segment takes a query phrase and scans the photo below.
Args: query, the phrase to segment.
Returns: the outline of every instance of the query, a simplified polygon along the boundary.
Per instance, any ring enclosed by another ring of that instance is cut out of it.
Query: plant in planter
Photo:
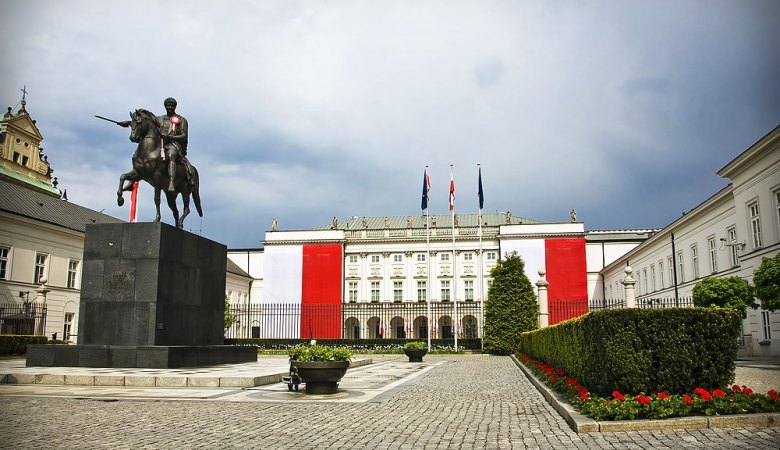
[[[422,362],[424,357],[428,351],[427,347],[425,343],[421,341],[414,341],[410,342],[407,342],[404,347],[404,352],[409,359],[409,362]]]
[[[333,347],[318,345],[301,345],[292,349],[289,354],[291,379],[297,379],[306,384],[306,394],[332,394],[337,392],[338,383],[349,367],[352,354],[349,349],[342,347]]]

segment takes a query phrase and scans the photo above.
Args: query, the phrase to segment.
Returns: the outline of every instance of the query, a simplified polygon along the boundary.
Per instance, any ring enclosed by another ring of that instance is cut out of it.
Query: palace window
[[[398,263],[402,262],[403,258],[403,255],[401,254],[394,254],[393,257],[393,261],[397,263]]]
[[[380,255],[371,255],[371,262],[374,263],[379,263],[380,261]]]
[[[463,257],[464,261],[472,261],[473,259],[473,253],[469,252],[467,252],[463,254]]]
[[[659,260],[658,263],[659,279],[660,285],[661,290],[665,287],[664,270],[664,265],[663,260]]]
[[[448,253],[441,253],[440,258],[441,261],[443,262],[450,261],[450,254]]]
[[[728,243],[735,244],[730,246],[731,252],[730,250],[731,267],[737,267],[739,264],[739,257],[740,247],[737,243],[737,236],[735,227],[731,227],[727,229],[728,239]]]
[[[656,269],[654,265],[650,265],[650,278],[651,276],[650,285],[650,291],[652,292],[656,291]]]
[[[358,256],[356,255],[349,255],[349,263],[357,263],[358,261]]]
[[[7,279],[8,275],[9,264],[9,260],[10,248],[8,247],[0,247],[0,279]]]
[[[371,281],[371,302],[379,302],[380,300],[380,282],[378,281]]]
[[[418,253],[416,256],[417,262],[425,262],[426,260],[426,254],[424,253]]]
[[[767,341],[771,340],[771,328],[770,315],[769,311],[761,311],[761,318],[762,336],[762,340]]]
[[[472,280],[464,280],[464,292],[465,300],[468,301],[473,301],[474,299],[474,281]]]
[[[350,281],[349,283],[348,281],[348,301],[352,303],[353,303],[357,302],[358,296],[358,282],[354,281]]]
[[[63,332],[62,339],[66,341],[70,339],[71,334],[72,326],[74,319],[75,313],[65,313],[63,323]]]
[[[418,302],[426,302],[427,300],[427,282],[425,281],[417,281],[417,298]]]
[[[759,209],[759,205],[757,201],[749,204],[748,207],[749,215],[750,227],[752,238],[753,248],[757,249],[762,247],[762,238],[760,218]]]
[[[698,252],[698,248],[697,243],[691,246],[692,267],[693,275],[693,279],[699,278],[699,269]]]
[[[441,280],[441,301],[450,301],[451,297],[450,286],[450,280]]]
[[[403,298],[403,282],[401,281],[394,281],[393,284],[393,296],[394,302],[402,302]]]
[[[670,286],[673,286],[675,283],[674,273],[673,258],[668,256],[667,260],[669,273],[668,271]]]
[[[48,260],[48,255],[43,253],[36,253],[36,259],[35,266],[33,283],[36,284],[40,283],[42,278],[46,277],[46,273]]]
[[[681,283],[685,281],[684,268],[683,252],[681,251],[677,253],[678,275],[677,283]]]
[[[67,280],[67,288],[77,288],[78,278],[78,273],[79,265],[80,261],[71,259],[69,262]]]
[[[496,252],[487,252],[486,254],[486,258],[488,261],[492,261],[496,260],[497,254]]]
[[[717,272],[717,246],[715,236],[708,237],[708,245],[710,264],[710,273],[713,274]]]

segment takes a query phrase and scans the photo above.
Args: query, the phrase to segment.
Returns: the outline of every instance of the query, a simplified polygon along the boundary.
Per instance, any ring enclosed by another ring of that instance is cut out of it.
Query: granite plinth
[[[26,366],[31,367],[91,367],[114,368],[171,368],[196,367],[257,361],[257,347],[216,345],[212,346],[101,346],[79,345],[45,345],[29,345]]]
[[[146,223],[90,224],[86,228],[79,316],[78,344],[89,346],[199,346],[222,345],[224,341],[224,299],[226,271],[226,246],[160,222]]]

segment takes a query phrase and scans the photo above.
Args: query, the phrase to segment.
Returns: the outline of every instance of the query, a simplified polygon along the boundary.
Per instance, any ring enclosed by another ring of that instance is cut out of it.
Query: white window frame
[[[371,263],[379,263],[380,261],[380,255],[371,255]]]
[[[402,302],[403,300],[403,282],[401,281],[393,281],[393,298],[394,302]]]
[[[660,288],[662,289],[666,288],[665,287],[664,265],[663,260],[659,260],[658,263],[659,270],[659,274]]]
[[[420,302],[426,302],[427,300],[427,281],[417,281],[417,301]]]
[[[472,261],[473,259],[473,253],[469,252],[465,252],[463,255],[463,260],[466,261]]]
[[[450,280],[441,280],[440,283],[440,290],[441,296],[440,301],[449,301],[452,299],[451,296],[451,285]]]
[[[469,301],[473,301],[474,299],[474,281],[472,280],[464,280],[464,300]]]
[[[674,275],[674,270],[673,259],[670,255],[668,258],[667,256],[668,269],[668,273],[670,282],[670,286],[674,286],[676,282]]]
[[[763,247],[761,224],[760,217],[760,209],[758,200],[755,200],[747,204],[749,223],[749,227],[751,234],[753,249],[759,249]]]
[[[729,244],[735,244],[730,246],[730,250],[731,266],[733,268],[739,266],[739,255],[740,251],[737,239],[736,228],[735,226],[732,226],[727,229],[728,241]]]
[[[440,254],[440,260],[443,262],[449,262],[450,260],[450,254],[445,252]]]
[[[486,258],[488,261],[492,261],[496,260],[497,254],[496,252],[492,252],[492,251],[486,253]]]
[[[426,254],[424,253],[418,253],[416,256],[417,262],[426,262]]]
[[[682,250],[681,250],[677,252],[677,259],[678,269],[677,267],[678,272],[678,276],[677,283],[680,284],[684,283],[685,281],[684,262],[684,257],[683,259],[684,254]]]
[[[7,246],[0,246],[0,280],[6,280],[10,278],[10,260],[11,248]]]
[[[650,267],[650,292],[654,292],[657,290],[656,283],[656,270],[655,265],[651,264]]]
[[[403,261],[403,255],[401,254],[394,254],[393,257],[393,261],[397,263],[399,263]]]
[[[371,302],[379,302],[381,297],[381,282],[379,281],[371,281]]]
[[[693,280],[698,279],[700,274],[699,269],[698,246],[698,244],[692,244],[691,247],[692,266],[692,270]]]
[[[717,273],[718,269],[717,252],[717,245],[715,235],[707,238],[710,261],[710,273],[713,274]]]
[[[80,260],[74,259],[69,259],[68,266],[67,283],[67,287],[70,288],[77,289],[78,285],[80,268]]]
[[[37,285],[42,278],[47,278],[49,258],[49,254],[44,253],[40,252],[36,252],[35,261],[34,272],[34,276],[33,283]]]
[[[352,303],[356,303],[358,299],[358,282],[356,281],[349,281],[348,284],[348,301]]]
[[[353,263],[353,264],[358,262],[357,259],[357,255],[349,255],[349,263]]]
[[[63,320],[62,341],[70,341],[71,332],[73,324],[75,317],[75,313],[71,312],[65,312]]]

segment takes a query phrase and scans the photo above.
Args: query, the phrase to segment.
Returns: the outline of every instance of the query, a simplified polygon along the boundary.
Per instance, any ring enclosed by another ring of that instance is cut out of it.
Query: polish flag
[[[449,192],[449,211],[454,211],[455,207],[455,189],[453,175],[451,171],[451,178]]]

